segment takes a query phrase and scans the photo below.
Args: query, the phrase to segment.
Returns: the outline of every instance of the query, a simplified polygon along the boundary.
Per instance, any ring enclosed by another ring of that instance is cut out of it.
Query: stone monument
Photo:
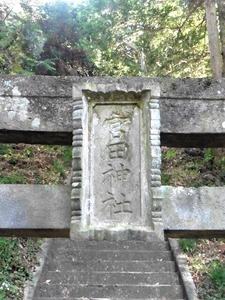
[[[130,237],[144,234],[147,238],[148,233],[154,231],[163,238],[162,209],[161,181],[160,164],[161,166],[160,134],[159,89],[157,85],[141,85],[131,86],[124,84],[110,84],[106,85],[85,83],[82,87],[73,85],[74,110],[73,115],[73,141],[72,198],[71,204],[72,208],[71,233],[71,238],[76,240],[78,236],[84,236],[102,239],[112,238],[125,239]]]

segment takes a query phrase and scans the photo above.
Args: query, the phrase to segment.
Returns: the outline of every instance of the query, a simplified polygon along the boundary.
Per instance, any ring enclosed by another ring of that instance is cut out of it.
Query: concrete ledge
[[[70,231],[71,210],[70,205],[70,200],[71,186],[35,185],[0,185],[0,236],[15,236],[26,237],[30,236],[39,237],[69,237]],[[225,187],[212,187],[190,188],[163,186],[162,188],[164,200],[163,212],[164,230],[166,236],[175,238],[188,237],[199,237],[203,238],[218,237],[225,237]],[[140,239],[145,238],[145,234],[134,229],[123,234]],[[102,239],[102,233],[95,232],[98,238]],[[103,234],[108,236],[107,232]]]
[[[224,116],[225,102],[225,78],[217,80],[208,78],[198,79],[147,78],[129,78],[97,77],[81,78],[77,77],[51,76],[8,76],[0,76],[0,142],[6,142],[13,143],[17,142],[51,144],[71,144],[72,120],[73,103],[72,96],[72,87],[74,83],[81,88],[84,83],[88,82],[90,83],[119,85],[124,84],[132,87],[138,84],[141,90],[150,85],[158,84],[160,88],[161,138],[161,144],[166,146],[179,147],[225,147],[225,120]],[[33,134],[27,134],[29,132]]]
[[[19,236],[54,237],[69,237],[70,213],[70,196],[71,190],[70,186],[40,185],[0,185],[0,236]]]
[[[212,187],[190,188],[177,187],[163,186],[162,189],[164,201],[163,208],[163,213],[164,231],[168,237],[173,237],[225,237],[225,187]]]
[[[185,299],[190,300],[198,300],[198,297],[196,288],[192,277],[188,267],[187,260],[185,256],[181,251],[177,240],[173,239],[169,239],[169,244],[174,257],[174,260],[180,276],[180,280],[182,285],[183,285],[185,292]]]

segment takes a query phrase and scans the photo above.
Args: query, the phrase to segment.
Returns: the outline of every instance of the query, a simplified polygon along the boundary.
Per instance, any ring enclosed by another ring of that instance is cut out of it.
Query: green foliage
[[[0,144],[0,171],[1,169],[0,180],[0,184],[23,184],[27,183],[34,184],[56,184],[63,183],[67,175],[68,170],[71,166],[72,162],[72,151],[71,146],[46,146],[36,145],[12,144],[8,145]]]
[[[66,167],[70,167],[72,164],[72,147],[70,146],[65,146],[63,152],[63,159],[65,169]]]
[[[0,299],[23,299],[22,291],[25,281],[30,278],[29,271],[32,267],[32,264],[37,263],[32,254],[37,252],[39,248],[40,242],[35,239],[29,239],[7,238],[0,238]],[[25,257],[29,259],[29,264],[25,259]]]
[[[176,186],[194,187],[207,186],[221,186],[225,185],[225,153],[224,149],[193,149],[195,148],[187,149],[170,149],[163,147],[162,150],[162,184]]]
[[[78,9],[78,18],[81,32],[83,37],[82,44],[98,68],[98,73],[104,75],[114,75],[118,76],[127,75],[141,75],[141,65],[140,61],[143,53],[145,57],[146,76],[151,76],[196,77],[200,77],[210,75],[209,66],[208,47],[206,41],[206,29],[204,9],[199,5],[194,5],[190,11],[188,6],[178,0],[159,1],[157,0],[130,0],[126,1],[120,0],[111,1],[107,0],[90,0]]]
[[[198,240],[194,239],[180,239],[179,241],[179,245],[181,249],[184,253],[193,253],[197,250],[197,246]]]
[[[79,40],[80,36],[78,30],[78,25],[76,15],[76,11],[72,4],[69,4],[63,1],[58,1],[54,3],[39,6],[31,1],[25,0],[20,0],[20,11],[15,11],[12,4],[9,2],[0,3],[0,74],[16,74],[29,75],[33,74],[46,75],[89,75],[93,66],[88,60],[84,51],[79,44]]]
[[[0,179],[0,183],[39,183],[43,184],[56,183],[62,183],[66,175],[67,168],[71,166],[71,146],[53,146],[28,145],[20,144],[0,144],[0,166],[1,172]],[[39,248],[41,241],[37,239],[0,238],[0,300],[13,299],[23,300],[23,289],[26,281],[32,279],[31,276],[34,266],[38,264],[35,253],[39,250]]]
[[[176,149],[170,148],[172,149],[165,150],[167,151],[163,154],[165,159],[168,160],[174,159],[176,157],[177,153]]]
[[[8,145],[4,144],[0,144],[0,155],[5,155],[10,154],[10,149],[11,149]]]
[[[0,64],[0,73],[11,74],[24,74],[28,75],[33,73],[35,65],[37,62],[37,56],[35,52],[42,41],[43,37],[38,24],[35,19],[33,10],[23,6],[23,11],[19,13],[13,10],[13,4],[10,4],[10,2],[4,2],[0,4]]]
[[[80,40],[79,27],[76,14],[76,10],[74,6],[64,1],[58,1],[54,3],[48,3],[40,7],[40,16],[38,22],[44,36],[45,36],[45,40],[40,56],[40,63],[36,69],[36,74],[47,75],[75,75],[86,76],[90,74],[92,66],[88,61],[85,52],[80,45],[79,40]]]
[[[212,162],[214,158],[215,154],[214,155],[214,150],[211,148],[207,148],[204,154],[204,160],[207,162]]]
[[[148,76],[201,77],[210,75],[209,60],[204,9],[198,2],[190,7],[188,3],[178,0],[159,1],[155,0],[130,0],[126,1],[120,0],[86,0],[83,5],[76,7],[63,1],[59,1],[41,6],[35,6],[27,0],[21,0],[21,12],[16,12],[8,5],[0,3],[0,73],[12,74],[73,75],[86,76],[94,74],[98,75],[131,76],[138,76],[144,73]]]
[[[218,297],[215,299],[224,299],[225,295],[225,265],[223,264],[218,260],[213,260],[210,265],[209,272],[209,276],[214,284],[218,290]]]
[[[61,163],[58,159],[54,159],[52,162],[52,166],[54,171],[64,178],[65,178],[65,169],[62,163],[62,161]]]
[[[17,238],[13,239],[0,238],[0,254],[2,259],[0,262],[1,269],[4,269],[8,264],[8,263],[14,259],[13,254],[12,256],[13,252],[15,254],[19,253],[18,252]],[[10,255],[8,254],[11,252],[12,252]]]
[[[4,176],[0,175],[0,184],[24,184],[26,183],[26,179],[23,173],[19,171],[14,171],[16,172],[13,172],[9,175],[8,176]]]
[[[223,172],[225,169],[225,156],[224,156],[220,158],[216,163],[216,164]]]
[[[162,173],[161,177],[162,185],[169,185],[170,184],[171,176],[171,175],[166,173]]]

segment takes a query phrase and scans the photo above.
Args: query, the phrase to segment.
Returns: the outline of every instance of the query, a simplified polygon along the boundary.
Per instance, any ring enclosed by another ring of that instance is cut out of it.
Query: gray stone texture
[[[225,207],[224,203],[225,199],[225,187],[211,187],[191,188],[162,186],[162,190],[164,202],[163,205],[163,213],[164,229],[167,235],[174,237],[187,237],[189,236],[214,237],[218,236],[225,237]]]
[[[93,155],[91,160],[93,164],[92,182],[93,192],[95,199],[91,221],[92,224],[121,222],[142,225],[141,188],[141,170],[140,161],[141,157],[140,138],[140,115],[139,108],[135,105],[110,104],[112,105],[96,105],[93,109],[92,149]]]
[[[169,243],[175,260],[176,266],[180,274],[182,282],[185,292],[186,299],[191,300],[198,300],[198,297],[197,290],[194,283],[193,279],[188,267],[186,255],[182,252],[179,246],[179,241],[175,239],[169,239]]]
[[[0,185],[0,205],[1,209],[0,226],[0,236],[22,236],[69,237],[71,215],[70,200],[70,196],[71,186],[18,185]],[[163,186],[161,193],[164,197],[163,210],[164,231],[167,236],[176,237],[224,237],[225,227],[225,209],[224,202],[225,188],[221,187],[186,188],[180,187],[176,188],[174,187]],[[103,240],[122,240],[131,239],[151,241],[153,238],[153,232],[149,232],[140,228],[136,230],[131,228],[120,232],[116,231],[111,232],[106,230],[101,232],[93,231],[88,234],[84,232],[82,234],[84,238]]]
[[[81,215],[81,230],[90,231],[94,228],[98,229],[99,237],[106,228],[126,229],[139,226],[147,226],[151,231],[156,223],[158,234],[163,234],[161,207],[161,198],[155,197],[155,193],[151,193],[151,188],[161,186],[160,164],[161,160],[160,151],[156,151],[155,147],[160,147],[160,123],[159,102],[157,98],[160,94],[158,84],[143,87],[121,83],[111,84],[89,84],[81,86],[73,84],[74,109],[73,116],[73,170],[72,185],[72,205],[71,238],[76,239],[78,235],[77,228],[78,215]],[[151,207],[157,207],[157,215],[151,211]],[[150,154],[154,151],[154,157]],[[80,207],[80,214],[77,208]]]
[[[71,212],[70,203],[70,195],[71,187],[65,186],[19,185],[0,185],[0,205],[1,209],[0,226],[0,236],[44,236],[48,237],[61,236],[69,237]],[[164,198],[163,209],[164,232],[167,236],[176,237],[224,237],[225,227],[225,209],[224,202],[225,188],[221,187],[185,188],[181,187],[175,188],[173,187],[163,186],[161,192]],[[122,232],[111,232],[106,230],[100,233],[94,231],[87,235],[87,239],[111,240],[140,239],[150,241],[153,233],[140,229],[139,230],[129,229]],[[87,234],[84,231],[83,236]]]
[[[14,235],[18,236],[22,236],[63,237],[69,237],[69,225],[71,212],[70,211],[70,198],[71,186],[40,185],[21,185],[5,184],[0,186],[0,205],[1,209],[0,222],[0,236],[10,236]]]
[[[171,258],[171,252],[168,257],[168,244],[159,240],[156,235],[153,238],[154,242],[148,243],[139,241],[119,242],[108,242],[104,241],[100,242],[92,241],[75,242],[63,239],[53,240],[46,262],[43,268],[43,272],[39,280],[38,285],[35,291],[35,300],[54,299],[112,299],[116,300],[129,299],[140,299],[144,300],[163,299],[168,300],[183,299],[183,290],[179,281],[178,275],[175,271],[175,265]]]
[[[87,82],[91,83],[112,84],[126,84],[131,87],[135,85],[143,89],[150,84],[159,84],[160,88],[160,107],[162,123],[161,126],[161,144],[172,146],[190,146],[211,147],[215,146],[220,147],[225,146],[225,118],[224,120],[225,79],[176,79],[127,78],[119,79],[107,77],[101,78],[96,77],[90,78],[64,77],[30,76],[2,76],[0,79],[0,140],[3,142],[15,142],[59,144],[71,144],[73,127],[71,118],[73,110],[72,89],[73,83],[80,87]],[[32,136],[26,133],[32,131]]]

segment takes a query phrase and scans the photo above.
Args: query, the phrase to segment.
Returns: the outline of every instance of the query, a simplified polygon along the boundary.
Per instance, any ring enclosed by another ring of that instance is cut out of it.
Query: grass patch
[[[191,247],[191,251],[186,251],[187,258],[189,265],[190,270],[192,274],[195,284],[197,288],[198,294],[199,299],[204,300],[225,300],[225,267],[224,254],[223,250],[225,246],[225,239],[210,239],[212,240],[201,239],[195,244],[193,250],[193,246],[188,244],[187,247]]]
[[[181,249],[184,253],[193,253],[197,250],[197,246],[198,240],[196,239],[180,239],[179,241],[179,245]]]
[[[210,265],[209,270],[209,276],[215,286],[217,290],[217,292],[216,299],[225,299],[225,264],[222,264],[221,261],[217,260],[213,260]]]
[[[16,144],[8,145],[0,144],[0,184],[26,184],[24,183],[33,184],[63,184],[70,171],[70,167],[72,163],[72,147],[68,146],[52,146],[32,145]]]
[[[24,184],[26,183],[26,179],[25,175],[22,172],[18,171],[14,171],[16,172],[12,172],[12,174],[3,176],[4,175],[0,175],[0,184]]]
[[[225,186],[225,149],[198,149],[194,148],[186,149],[178,149],[162,147],[162,184],[165,185],[179,186],[190,187],[213,186]]]
[[[35,254],[39,251],[39,247],[41,243],[41,241],[37,239],[29,239],[7,238],[0,238],[0,299],[4,300],[9,299],[23,299],[23,292],[24,284],[26,280],[31,279],[31,271],[33,270],[34,266],[38,264]]]

